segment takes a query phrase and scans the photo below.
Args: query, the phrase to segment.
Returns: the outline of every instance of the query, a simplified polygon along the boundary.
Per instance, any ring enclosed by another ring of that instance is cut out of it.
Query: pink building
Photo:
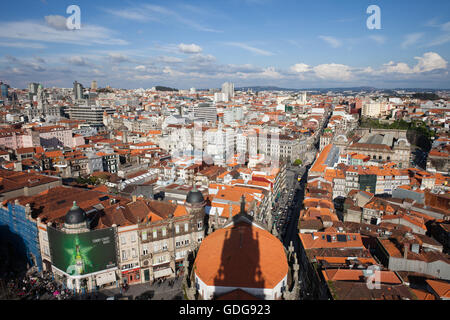
[[[34,146],[41,146],[46,148],[53,147],[62,146],[73,147],[74,141],[72,131],[72,129],[62,126],[57,125],[53,126],[49,126],[35,127],[32,129],[33,135],[33,142]]]
[[[16,150],[16,149],[21,148],[32,147],[33,145],[32,140],[32,136],[25,133],[21,130],[11,129],[1,129],[0,132],[0,145],[5,146],[8,148]]]
[[[75,133],[72,139],[73,142],[71,148],[74,148],[78,146],[83,145],[85,144],[85,140],[83,136],[76,134]]]

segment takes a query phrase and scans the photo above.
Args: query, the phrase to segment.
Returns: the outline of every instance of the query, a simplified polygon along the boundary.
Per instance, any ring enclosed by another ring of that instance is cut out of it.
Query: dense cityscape
[[[107,66],[100,71],[92,52],[58,60],[76,67],[78,72],[48,68],[54,56],[38,57],[42,50],[27,58],[17,52],[0,56],[0,300],[305,300],[450,300],[450,93],[445,52],[420,51],[415,66],[391,61],[379,69],[350,67],[333,63],[291,65],[289,72],[281,68],[252,69],[253,64],[220,64],[206,52],[208,45],[180,43],[154,46],[174,56],[161,56],[145,63],[137,48],[134,56],[108,50]],[[72,41],[77,31],[90,32],[100,27],[89,24],[67,31],[65,17],[47,14],[36,39],[26,38],[17,24],[8,41],[0,38],[0,47],[43,50],[42,43]],[[219,34],[223,32],[183,17],[160,4],[119,10],[101,9],[102,13],[142,23],[162,23],[144,14],[158,13],[198,32]],[[280,53],[272,48],[265,50],[233,41],[223,45],[241,49],[259,57],[273,57]],[[105,28],[103,41],[86,36],[85,47],[124,44]],[[343,48],[343,41],[327,36],[317,36],[332,49]],[[426,37],[409,35],[401,47],[409,48]],[[428,25],[448,33],[448,23],[436,23]],[[185,11],[205,15],[200,7],[184,6]],[[376,42],[381,45],[388,39],[375,35]],[[373,76],[374,81],[364,81],[364,74]],[[80,13],[79,6],[71,6],[75,15]],[[6,31],[10,22],[0,22]],[[53,77],[63,71],[63,80]]]
[[[431,94],[432,100],[422,99],[420,94],[397,90],[394,98],[380,91],[332,93],[236,90],[233,83],[225,82],[221,88],[203,91],[160,88],[129,90],[98,88],[94,80],[88,89],[75,80],[73,88],[45,88],[39,83],[30,83],[27,89],[14,89],[2,84],[3,104],[1,136],[1,165],[2,285],[4,298],[61,298],[60,291],[67,292],[66,297],[131,296],[126,292],[135,292],[135,297],[187,299],[446,299],[450,269],[448,252],[449,218],[449,111],[448,91]],[[49,279],[54,291],[9,287],[23,271],[29,275],[28,284]],[[366,283],[379,271],[378,288],[372,289]]]

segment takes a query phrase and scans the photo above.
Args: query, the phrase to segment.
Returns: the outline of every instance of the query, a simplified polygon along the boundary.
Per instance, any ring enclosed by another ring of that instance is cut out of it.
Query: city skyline
[[[92,80],[97,80],[99,87],[146,88],[163,85],[180,89],[220,87],[223,82],[232,81],[237,87],[250,86],[277,86],[287,88],[323,88],[368,86],[382,88],[449,88],[448,62],[450,57],[450,4],[445,1],[426,2],[422,1],[376,1],[348,2],[322,1],[316,4],[306,2],[258,0],[212,2],[196,1],[188,4],[178,1],[127,2],[112,1],[78,2],[81,14],[81,29],[67,30],[66,25],[68,1],[41,0],[6,3],[6,9],[0,13],[0,51],[0,79],[13,87],[26,88],[29,82],[40,82],[46,87],[71,87],[74,79],[88,86]],[[369,30],[365,22],[371,15],[365,12],[370,5],[379,5],[381,14],[381,29]]]

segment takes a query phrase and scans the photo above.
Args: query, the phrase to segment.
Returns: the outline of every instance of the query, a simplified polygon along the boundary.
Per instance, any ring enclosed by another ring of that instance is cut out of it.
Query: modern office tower
[[[39,83],[29,83],[28,88],[28,96],[30,100],[33,100],[33,97],[36,96],[38,88],[39,88]]]
[[[8,93],[9,85],[0,82],[1,97],[4,98],[8,98]]]
[[[302,92],[301,99],[301,103],[304,104],[307,102],[307,94],[306,92]]]
[[[29,83],[28,87],[29,93],[34,95],[35,93],[36,95],[39,85],[39,83]]]
[[[42,85],[40,84],[38,87],[36,95],[38,104],[38,109],[41,110],[43,109],[44,103],[44,89]]]
[[[91,89],[96,89],[94,90],[98,89],[97,81],[93,80],[91,83]]]
[[[222,93],[224,93],[228,95],[228,98],[230,98],[234,97],[234,84],[230,82],[225,82],[222,86]]]
[[[195,120],[199,119],[203,119],[207,121],[209,121],[215,124],[217,119],[217,110],[216,106],[208,103],[201,103],[199,104],[194,106],[194,116]]]
[[[83,98],[83,91],[84,89],[82,84],[75,81],[73,84],[73,90],[74,100],[84,99]]]
[[[97,106],[79,105],[75,105],[70,107],[68,111],[70,119],[81,120],[85,120],[87,124],[94,126],[104,126],[103,119],[103,115],[105,111],[109,115],[113,114],[115,110],[113,108]]]

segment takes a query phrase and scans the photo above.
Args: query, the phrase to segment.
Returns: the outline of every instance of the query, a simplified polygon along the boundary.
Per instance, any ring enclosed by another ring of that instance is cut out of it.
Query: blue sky
[[[22,1],[3,2],[0,14],[0,79],[15,87],[24,88],[30,82],[39,82],[47,86],[71,87],[74,79],[89,87],[91,80],[97,80],[99,85],[126,88],[147,88],[157,85],[166,85],[179,88],[195,88],[218,87],[225,81],[233,81],[236,86],[259,85],[273,85],[292,88],[370,86],[386,88],[403,87],[450,88],[449,64],[450,52],[450,1],[383,1],[347,0],[287,1],[279,0],[163,1],[77,1],[45,0]],[[81,9],[81,30],[67,30],[65,23],[67,17],[66,8],[74,3]],[[365,11],[370,5],[378,5],[381,11],[381,30],[368,30],[366,22],[370,15]]]

